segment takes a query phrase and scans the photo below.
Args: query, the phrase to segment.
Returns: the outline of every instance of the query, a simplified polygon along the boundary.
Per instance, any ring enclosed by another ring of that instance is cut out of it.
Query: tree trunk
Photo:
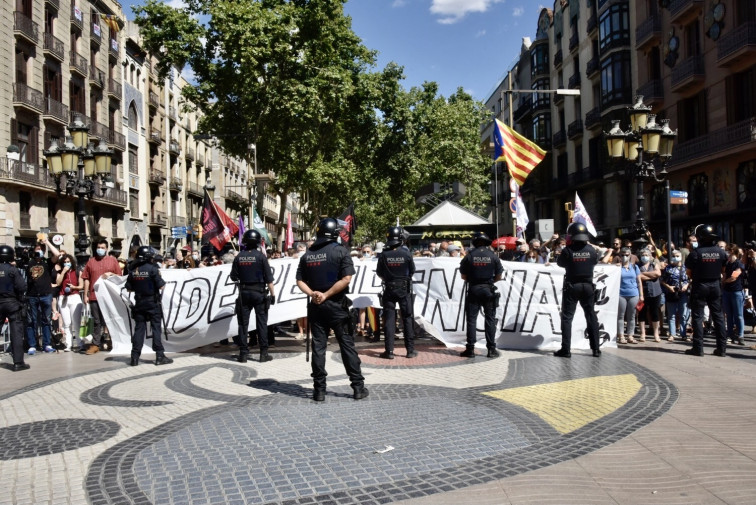
[[[277,235],[279,238],[279,246],[278,250],[282,251],[282,253],[285,253],[284,247],[286,238],[285,234],[286,232],[286,208],[288,197],[288,192],[282,192],[280,196],[281,205],[280,206],[278,221],[276,231],[277,229]]]

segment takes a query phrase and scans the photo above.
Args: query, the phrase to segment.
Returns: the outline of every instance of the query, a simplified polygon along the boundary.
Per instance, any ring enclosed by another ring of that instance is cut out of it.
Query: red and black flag
[[[338,218],[338,221],[341,228],[340,235],[342,245],[348,248],[352,246],[353,237],[354,233],[357,229],[357,220],[354,211],[354,203],[351,203]]]
[[[238,227],[231,218],[210,199],[209,194],[205,191],[202,214],[203,237],[207,239],[217,250],[221,250],[226,243],[230,241],[232,237],[238,233]]]

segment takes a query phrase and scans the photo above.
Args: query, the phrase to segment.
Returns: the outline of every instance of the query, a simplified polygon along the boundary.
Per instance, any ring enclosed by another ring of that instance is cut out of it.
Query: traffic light
[[[573,208],[573,204],[570,202],[568,202],[564,204],[564,208],[567,213],[568,217],[568,222],[571,223],[573,219],[574,212]]]

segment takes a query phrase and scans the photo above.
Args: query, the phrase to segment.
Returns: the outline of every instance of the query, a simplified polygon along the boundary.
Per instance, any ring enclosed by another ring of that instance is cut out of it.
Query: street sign
[[[178,227],[173,227],[171,228],[171,232],[172,238],[184,238],[187,234],[187,228],[184,226],[180,226]]]
[[[510,211],[514,214],[516,214],[516,200],[515,198],[511,198],[509,204]]]
[[[684,191],[669,191],[670,199],[670,204],[675,205],[688,205],[688,193]]]

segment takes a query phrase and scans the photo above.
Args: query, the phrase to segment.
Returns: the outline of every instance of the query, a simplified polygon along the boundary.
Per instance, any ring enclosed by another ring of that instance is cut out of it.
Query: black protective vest
[[[699,283],[719,281],[721,277],[723,267],[727,264],[727,253],[715,245],[698,248],[690,252],[686,260],[686,268],[691,269],[692,279],[694,283]]]
[[[467,276],[467,281],[470,285],[487,284],[493,284],[497,271],[496,265],[501,263],[497,255],[490,250],[484,247],[479,247],[474,249],[464,258],[460,267],[460,272]]]
[[[589,283],[593,282],[593,278],[594,268],[598,261],[598,256],[594,247],[587,243],[581,247],[574,244],[564,248],[558,259],[558,265],[566,269],[565,280],[569,282],[585,282]]]
[[[412,274],[411,264],[413,260],[409,253],[403,249],[385,250],[380,255],[378,261],[377,273],[384,281],[401,280],[409,278]]]
[[[242,251],[235,259],[238,269],[237,271],[240,284],[245,285],[266,284],[273,281],[267,271],[267,261],[264,255],[258,250]]]
[[[300,259],[300,265],[302,280],[309,286],[311,290],[323,292],[331,288],[339,279],[340,266],[342,258],[347,254],[347,250],[335,243],[329,243],[316,250],[310,250]],[[346,290],[342,293],[346,294]]]
[[[15,277],[19,272],[12,272],[17,269],[8,263],[4,263],[0,265],[0,298],[16,298],[15,281]]]
[[[154,296],[157,292],[159,288],[154,281],[153,276],[154,278],[156,266],[146,263],[137,266],[129,273],[127,281],[129,289],[130,289],[134,292],[136,296],[141,297]]]

